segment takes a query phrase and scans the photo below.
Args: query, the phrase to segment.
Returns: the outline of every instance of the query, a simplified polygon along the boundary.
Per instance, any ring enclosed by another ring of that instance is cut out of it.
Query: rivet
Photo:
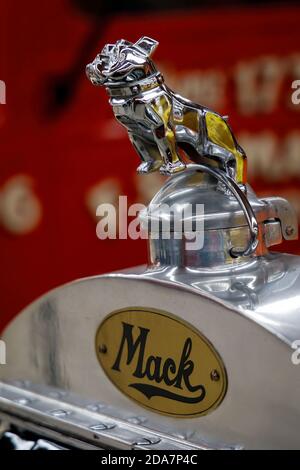
[[[50,411],[50,414],[57,417],[62,417],[67,415],[71,413],[65,410],[59,409],[56,410]]]
[[[105,344],[101,344],[99,347],[99,352],[103,354],[106,354],[107,352],[107,346]]]
[[[135,417],[131,417],[127,419],[127,421],[133,424],[135,424],[139,425],[143,424],[147,422],[147,419],[145,417],[141,417],[137,416]]]
[[[292,226],[288,225],[285,230],[286,235],[289,236],[293,235],[294,231],[294,228]]]
[[[137,441],[132,444],[133,446],[142,445],[146,445],[144,446],[157,444],[162,440],[159,438],[152,437],[150,438],[141,438],[141,439]]]
[[[112,429],[116,427],[116,425],[108,423],[101,423],[94,425],[90,426],[90,429],[94,431],[97,431],[108,430]]]
[[[100,403],[96,403],[94,404],[90,404],[85,407],[90,411],[97,412],[102,410],[105,406],[105,405]]]
[[[213,371],[212,369],[210,376],[212,381],[218,381],[220,380],[220,376],[219,372],[215,369]]]

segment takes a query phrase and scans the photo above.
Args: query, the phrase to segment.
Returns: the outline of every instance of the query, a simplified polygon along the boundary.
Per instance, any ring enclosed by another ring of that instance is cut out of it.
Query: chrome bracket
[[[261,199],[268,207],[269,211],[269,215],[268,220],[272,219],[280,222],[282,237],[286,240],[298,240],[298,222],[297,215],[295,211],[291,205],[286,199],[279,197],[269,197]]]
[[[254,253],[258,245],[258,240],[259,226],[256,217],[252,208],[245,194],[236,182],[229,176],[219,169],[206,166],[201,164],[194,165],[194,167],[200,171],[205,172],[213,176],[229,190],[236,199],[240,205],[244,213],[247,223],[249,227],[250,235],[250,239],[246,248],[244,249],[240,249],[232,247],[230,250],[230,255],[234,258],[245,256],[249,256]]]

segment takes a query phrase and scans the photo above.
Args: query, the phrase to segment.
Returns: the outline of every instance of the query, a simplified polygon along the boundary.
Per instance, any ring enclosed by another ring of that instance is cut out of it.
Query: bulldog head
[[[100,54],[98,54],[93,62],[87,65],[86,70],[87,76],[92,83],[97,86],[104,85],[109,87],[121,83],[132,83],[143,79],[157,72],[156,68],[150,58],[151,55],[158,44],[158,42],[148,37],[143,36],[135,44],[122,39],[113,44],[106,44]]]

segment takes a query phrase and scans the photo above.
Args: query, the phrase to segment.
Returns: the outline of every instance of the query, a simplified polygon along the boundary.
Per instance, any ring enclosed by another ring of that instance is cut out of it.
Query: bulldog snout
[[[86,74],[89,80],[95,85],[101,85],[104,83],[105,79],[98,69],[98,64],[96,64],[93,62],[91,63],[89,63],[86,67]]]
[[[89,79],[91,79],[92,75],[93,77],[94,72],[94,68],[92,63],[91,63],[87,65],[86,68],[86,74]]]

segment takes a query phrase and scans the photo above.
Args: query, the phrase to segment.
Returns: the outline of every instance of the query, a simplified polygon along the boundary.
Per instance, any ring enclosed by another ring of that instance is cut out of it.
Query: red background
[[[91,187],[112,177],[119,185],[121,194],[128,195],[130,204],[141,200],[135,174],[138,159],[123,130],[114,123],[104,90],[92,87],[85,77],[84,68],[74,66],[84,43],[94,26],[92,20],[75,9],[68,1],[54,0],[50,2],[2,0],[0,22],[0,79],[6,82],[6,105],[0,105],[0,209],[1,205],[1,191],[12,177],[25,174],[31,178],[33,190],[41,205],[42,217],[36,228],[29,233],[16,235],[0,222],[0,326],[4,325],[9,319],[36,297],[54,286],[79,277],[101,273],[146,262],[145,242],[128,240],[98,240],[95,233],[96,222],[86,204],[86,194]],[[275,105],[271,109],[248,113],[241,112],[238,106],[235,69],[241,62],[252,63],[263,57],[270,57],[288,63],[300,54],[300,7],[202,11],[187,13],[163,13],[141,16],[107,18],[99,28],[98,40],[87,52],[87,61],[92,59],[105,43],[124,38],[134,41],[143,35],[151,36],[161,42],[154,57],[170,79],[180,87],[184,78],[193,71],[202,72],[218,71],[226,85],[221,107],[215,110],[230,115],[230,122],[236,134],[249,134],[250,138],[262,132],[270,132],[281,147],[287,134],[293,132],[298,139],[300,128],[300,106],[290,106],[291,82],[300,77],[300,67],[297,78],[297,67],[286,66]],[[250,173],[250,182],[259,194],[292,194],[295,201],[300,200],[299,173],[286,170],[285,152],[282,150],[271,155],[276,166],[280,160],[282,169],[276,177],[268,178],[268,171],[259,172],[260,156],[255,159],[257,170]],[[79,77],[69,104],[59,113],[51,113],[51,84],[68,73]],[[298,241],[283,246],[286,251],[300,253]],[[154,182],[146,177],[141,184],[147,186],[150,192]],[[300,153],[296,154],[296,167],[300,165]],[[249,168],[251,169],[251,155],[248,150]]]

